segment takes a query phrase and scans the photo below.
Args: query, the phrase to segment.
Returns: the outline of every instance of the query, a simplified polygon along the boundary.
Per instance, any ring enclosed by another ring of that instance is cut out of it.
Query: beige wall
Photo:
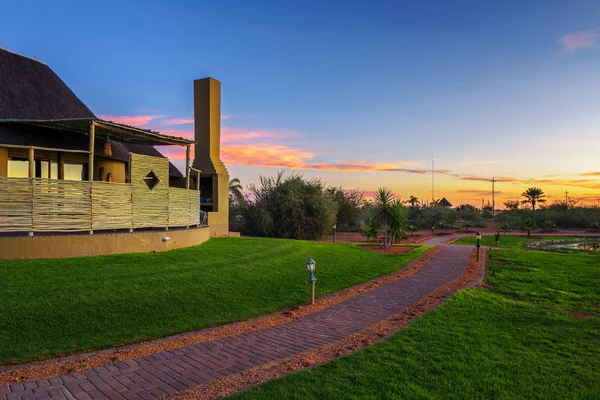
[[[164,231],[151,231],[127,233],[74,234],[70,235],[22,237],[0,237],[0,259],[66,258],[70,257],[91,256],[114,254],[159,252],[199,245],[207,241],[210,237],[210,228],[206,227]],[[171,239],[167,241],[162,240],[166,237]]]
[[[208,212],[208,224],[211,228],[211,234],[214,236],[227,236],[229,225],[229,176],[226,172],[222,174],[218,174],[215,178],[217,181],[218,196],[213,193],[213,198],[216,198],[218,202],[218,212]]]
[[[99,174],[101,166],[104,168],[104,180],[106,180],[106,177],[109,172],[113,174],[113,182],[118,183],[126,183],[126,172],[125,163],[121,161],[109,159],[97,158],[94,161],[94,180],[101,180]]]
[[[0,177],[5,177],[7,176],[8,164],[8,149],[0,147]]]

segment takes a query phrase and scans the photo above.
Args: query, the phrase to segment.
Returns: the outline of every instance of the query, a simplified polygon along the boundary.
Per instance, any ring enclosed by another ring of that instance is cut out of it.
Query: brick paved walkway
[[[189,388],[211,380],[217,379],[330,343],[357,332],[400,311],[440,286],[459,277],[467,264],[471,246],[447,246],[413,275],[388,284],[323,310],[294,321],[263,330],[246,333],[127,361],[86,370],[73,374],[31,382],[15,384],[8,387],[0,387],[0,399],[149,399]],[[438,243],[437,237],[431,241]]]

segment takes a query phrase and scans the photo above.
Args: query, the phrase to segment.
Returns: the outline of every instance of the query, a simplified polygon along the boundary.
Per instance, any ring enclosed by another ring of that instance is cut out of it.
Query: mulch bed
[[[167,396],[168,399],[218,399],[253,387],[270,380],[282,377],[294,372],[325,363],[363,348],[392,335],[438,305],[450,295],[467,286],[477,283],[480,277],[480,265],[476,260],[476,253],[474,249],[463,273],[459,278],[440,287],[424,297],[420,300],[396,314],[357,333],[344,338],[337,342],[307,351],[300,354],[272,362],[219,380],[211,381],[193,388]]]
[[[87,369],[137,358],[225,337],[263,329],[288,322],[322,310],[379,287],[393,281],[399,280],[415,273],[427,262],[442,250],[440,246],[427,251],[420,257],[410,263],[404,268],[396,272],[332,294],[318,299],[314,306],[298,306],[286,309],[261,317],[214,328],[175,336],[121,348],[113,349],[91,354],[46,361],[34,364],[14,367],[0,371],[0,385],[4,386],[16,383],[49,378],[66,374],[70,374]]]

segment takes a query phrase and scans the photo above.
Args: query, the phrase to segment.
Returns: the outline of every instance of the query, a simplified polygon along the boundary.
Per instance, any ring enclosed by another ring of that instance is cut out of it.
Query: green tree
[[[538,203],[542,204],[546,202],[545,195],[542,189],[533,187],[528,189],[520,195],[523,197],[525,197],[525,199],[521,201],[521,204],[531,204],[532,209],[535,213],[535,207]]]
[[[508,200],[504,202],[504,205],[507,210],[511,210],[515,211],[519,209],[520,202],[517,200]]]
[[[252,184],[249,188],[251,195],[247,205],[244,209],[244,232],[261,236],[310,240],[320,239],[324,234],[329,233],[337,212],[337,205],[327,192],[322,182],[318,179],[306,180],[301,175],[293,174],[288,177],[284,177],[284,172],[279,172],[276,178],[260,176],[260,186]]]
[[[521,222],[520,229],[523,232],[527,232],[527,238],[531,238],[531,231],[536,228],[535,227],[535,220],[532,218],[527,218]]]
[[[408,213],[406,208],[399,199],[395,199],[392,203],[389,210],[390,241],[391,241],[390,247],[393,245],[396,239],[401,239],[403,235],[406,228],[407,223],[407,219]]]
[[[359,230],[361,220],[365,210],[363,208],[364,202],[363,193],[355,190],[344,190],[341,188],[332,187],[327,189],[327,192],[337,204],[337,210],[336,220],[337,230],[343,232],[350,232]]]
[[[397,237],[403,233],[406,226],[407,218],[408,214],[406,209],[400,200],[396,198],[390,189],[386,188],[379,188],[375,195],[376,217],[379,222],[383,236],[383,248],[390,248],[394,243]]]
[[[388,248],[388,233],[390,229],[390,208],[394,199],[394,195],[390,189],[384,187],[378,189],[374,196],[376,209],[376,217],[380,224],[384,239],[383,247],[384,249]]]
[[[229,181],[229,196],[230,204],[234,202],[240,203],[243,201],[244,197],[242,192],[243,188],[238,178],[234,178]]]

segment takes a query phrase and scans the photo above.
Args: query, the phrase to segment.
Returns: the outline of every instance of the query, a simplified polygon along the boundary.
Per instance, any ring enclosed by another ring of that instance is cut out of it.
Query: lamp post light
[[[479,256],[481,244],[481,238],[482,236],[480,232],[477,232],[475,235],[476,239],[477,255],[477,260],[479,263]]]
[[[314,277],[315,265],[315,261],[314,261],[311,256],[308,261],[306,263],[307,268],[310,274],[309,281],[311,286],[310,289],[310,304],[314,306],[315,298],[315,283],[317,279]]]
[[[332,226],[332,232],[333,238],[333,242],[336,243],[336,232],[337,234],[336,230],[337,226],[336,228],[336,223],[333,223]]]

